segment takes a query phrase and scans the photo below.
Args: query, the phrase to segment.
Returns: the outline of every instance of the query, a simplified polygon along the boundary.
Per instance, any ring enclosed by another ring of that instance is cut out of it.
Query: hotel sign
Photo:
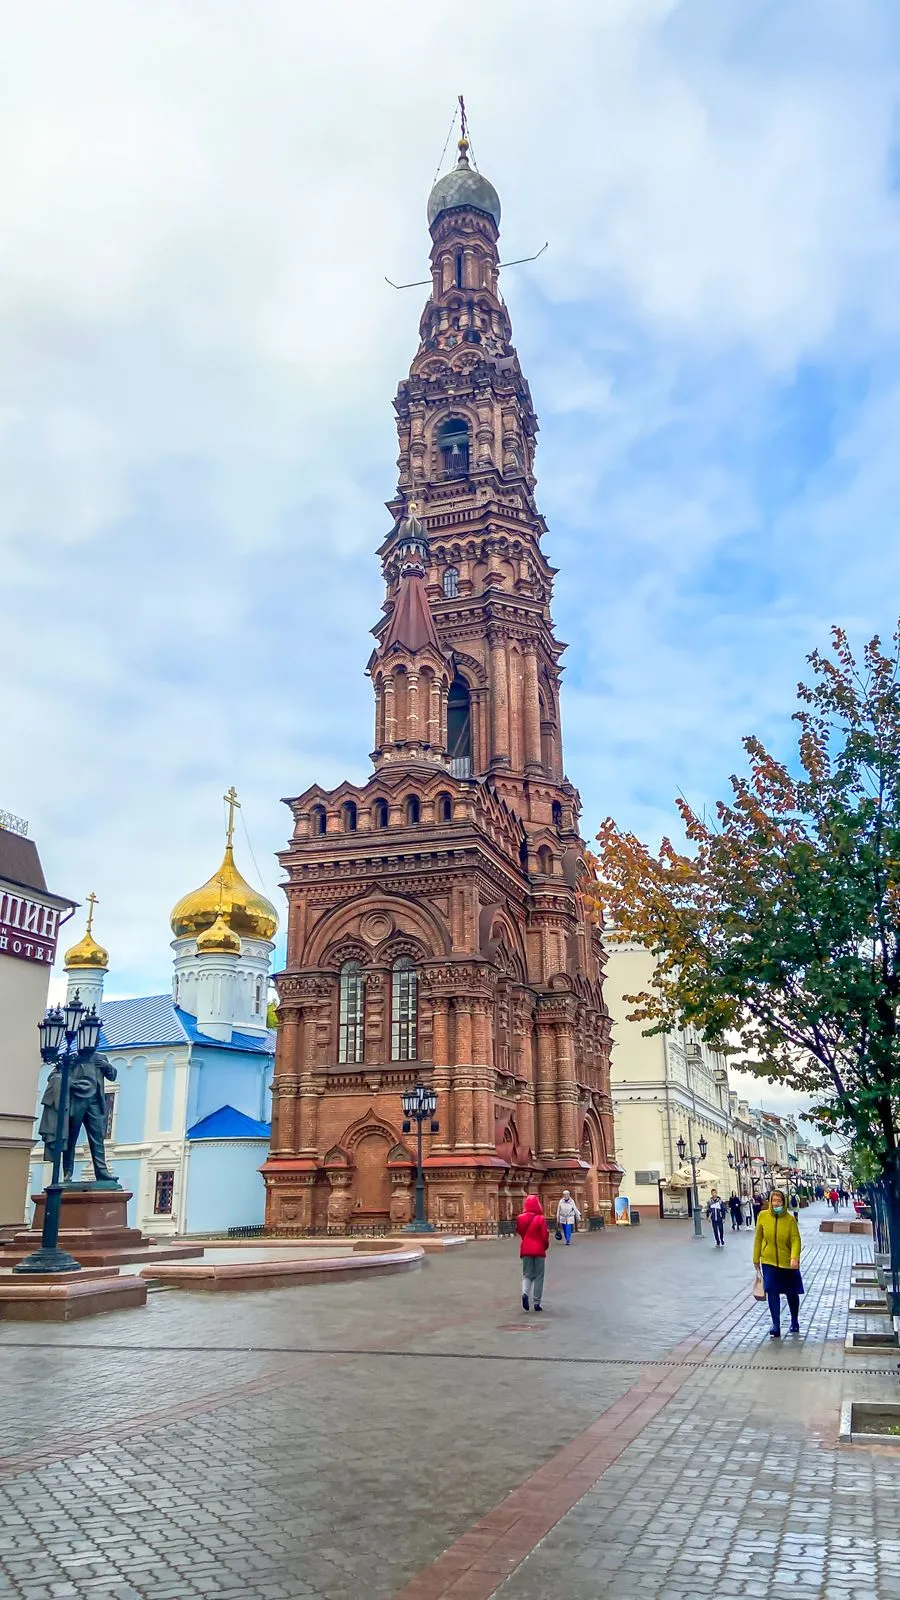
[[[12,957],[51,966],[55,958],[60,916],[60,911],[22,893],[0,890],[0,956]]]

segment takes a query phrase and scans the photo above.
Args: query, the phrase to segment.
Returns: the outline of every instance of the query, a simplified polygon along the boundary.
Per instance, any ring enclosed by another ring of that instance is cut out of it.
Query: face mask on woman
[[[783,1214],[784,1208],[782,1204],[776,1204],[771,1208],[776,1216]]]

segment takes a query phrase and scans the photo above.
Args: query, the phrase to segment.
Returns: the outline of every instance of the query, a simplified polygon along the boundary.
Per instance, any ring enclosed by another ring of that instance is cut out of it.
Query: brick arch
[[[365,894],[334,908],[324,916],[312,931],[303,955],[303,966],[321,966],[324,953],[344,941],[352,941],[356,935],[356,925],[363,914],[371,911],[382,910],[390,914],[397,926],[397,931],[418,940],[431,957],[448,955],[451,948],[450,932],[444,921],[429,906],[398,895],[391,895],[373,888]]]
[[[356,1151],[361,1140],[374,1135],[387,1141],[389,1150],[402,1141],[399,1129],[393,1126],[379,1116],[371,1105],[366,1113],[350,1125],[341,1136],[340,1145],[347,1153],[351,1161],[355,1160]]]

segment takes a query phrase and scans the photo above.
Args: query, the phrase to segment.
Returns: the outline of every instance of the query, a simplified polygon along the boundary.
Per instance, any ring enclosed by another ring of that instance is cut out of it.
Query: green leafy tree
[[[599,833],[594,892],[614,939],[639,940],[656,956],[654,984],[645,992],[628,998],[649,1033],[691,1023],[720,1048],[739,1041],[749,1070],[813,1098],[810,1120],[868,1154],[869,1169],[881,1186],[891,1224],[893,1291],[900,1289],[900,672],[900,624],[889,654],[874,637],[857,663],[844,632],[834,628],[829,652],[810,655],[811,681],[798,687],[798,759],[792,768],[775,759],[755,737],[744,739],[750,772],[731,778],[732,799],[718,803],[714,820],[701,817],[683,800],[678,802],[688,846],[680,851],[666,838],[656,854],[608,818]]]

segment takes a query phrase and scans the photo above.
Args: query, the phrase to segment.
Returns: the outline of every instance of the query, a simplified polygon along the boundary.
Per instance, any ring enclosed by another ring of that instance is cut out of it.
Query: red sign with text
[[[60,912],[23,894],[0,890],[0,954],[51,966],[55,958]]]

